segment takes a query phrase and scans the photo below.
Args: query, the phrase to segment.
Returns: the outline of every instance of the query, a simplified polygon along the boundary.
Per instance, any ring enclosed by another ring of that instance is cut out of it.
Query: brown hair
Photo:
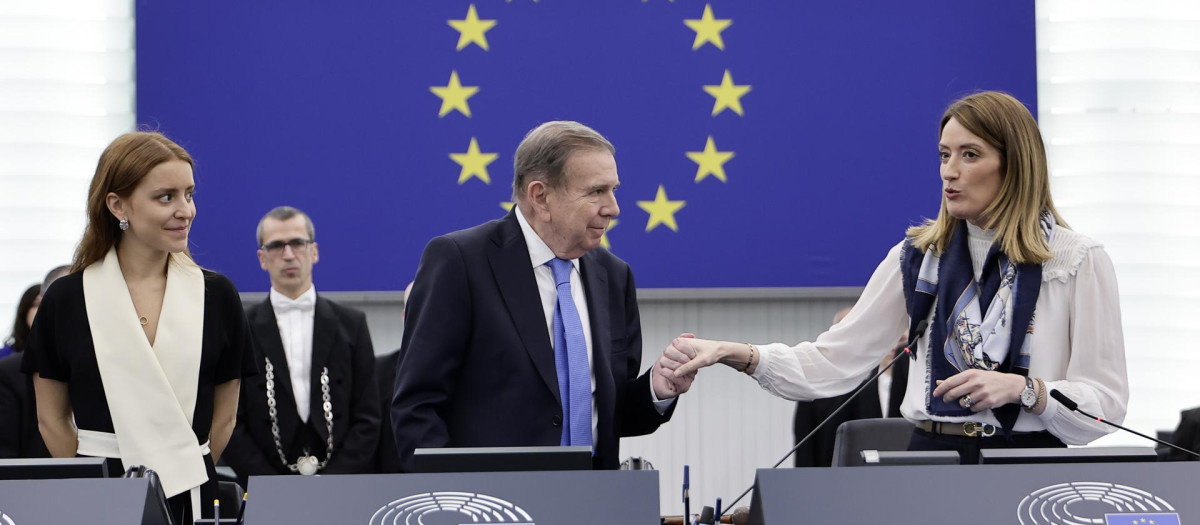
[[[582,150],[605,151],[615,156],[615,147],[600,134],[586,125],[572,121],[551,121],[542,124],[530,131],[518,146],[514,158],[514,171],[513,194],[514,200],[522,199],[528,183],[537,180],[543,181],[548,187],[556,189],[562,187],[566,182],[565,165],[571,154]]]
[[[950,119],[954,119],[966,129],[1000,151],[1002,180],[1000,191],[994,201],[985,209],[982,216],[987,218],[986,229],[996,229],[996,239],[1002,251],[1015,263],[1042,263],[1053,257],[1039,224],[1041,211],[1049,211],[1061,227],[1068,227],[1055,209],[1049,188],[1048,171],[1044,144],[1036,122],[1027,108],[1012,96],[1001,92],[987,91],[969,95],[951,104],[946,110],[940,122],[938,138]],[[946,199],[943,194],[938,217],[908,229],[907,234],[914,246],[923,251],[932,247],[944,252],[959,221],[948,213]]]
[[[88,222],[74,256],[71,272],[80,271],[93,263],[103,259],[109,250],[120,242],[122,234],[116,218],[110,212],[107,205],[107,195],[112,192],[122,198],[128,198],[149,172],[158,165],[171,160],[182,160],[194,166],[191,156],[179,145],[157,132],[130,132],[117,137],[101,154],[95,173],[89,187],[87,211]],[[185,249],[184,254],[190,258],[190,253]]]

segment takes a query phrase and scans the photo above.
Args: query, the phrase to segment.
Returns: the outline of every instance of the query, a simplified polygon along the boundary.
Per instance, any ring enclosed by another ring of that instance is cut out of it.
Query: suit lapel
[[[590,328],[592,335],[592,370],[596,385],[595,402],[600,414],[598,421],[601,425],[614,421],[612,416],[615,411],[615,386],[610,357],[612,353],[611,320],[609,316],[609,302],[607,269],[596,260],[593,250],[580,259],[580,266],[587,302]]]
[[[546,385],[561,403],[553,351],[546,326],[546,322],[535,276],[531,265],[529,251],[513,210],[502,221],[492,237],[493,244],[489,248],[488,256],[495,280],[501,292],[503,300],[525,349],[539,374]]]
[[[310,410],[309,423],[317,432],[323,440],[328,438],[328,431],[324,417],[324,412],[321,388],[321,377],[322,369],[329,366],[329,361],[335,346],[341,347],[345,343],[338,338],[338,322],[331,303],[318,294],[314,312],[312,356],[312,361],[310,383]],[[334,385],[330,384],[331,390]]]
[[[291,384],[287,359],[283,347],[276,318],[269,297],[257,307],[257,312],[251,323],[259,349],[266,358],[270,360],[273,367],[275,397],[281,437],[289,440],[294,434],[299,420],[294,401],[294,390]]]

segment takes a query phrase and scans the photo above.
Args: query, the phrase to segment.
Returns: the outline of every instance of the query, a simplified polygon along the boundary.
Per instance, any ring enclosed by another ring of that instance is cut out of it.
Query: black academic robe
[[[375,357],[365,315],[361,312],[326,299],[318,294],[314,309],[312,360],[310,383],[310,416],[306,423],[298,415],[292,383],[276,318],[269,298],[249,308],[247,313],[258,352],[258,367],[263,368],[268,357],[273,365],[277,415],[281,444],[288,462],[292,464],[307,451],[319,460],[325,460],[328,432],[324,415],[320,377],[324,368],[328,368],[333,421],[334,452],[321,474],[376,473],[375,458],[380,422],[379,398],[374,372]],[[242,384],[237,424],[225,454],[225,462],[235,470],[243,484],[249,476],[291,474],[280,458],[273,438],[268,410],[266,373]]]

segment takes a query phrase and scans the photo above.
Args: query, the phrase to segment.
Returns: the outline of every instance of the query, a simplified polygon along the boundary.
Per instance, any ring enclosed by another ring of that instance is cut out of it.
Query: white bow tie
[[[295,300],[287,298],[278,298],[277,302],[273,303],[274,308],[281,313],[285,313],[293,311],[305,312],[312,311],[316,302],[312,295],[305,295]]]

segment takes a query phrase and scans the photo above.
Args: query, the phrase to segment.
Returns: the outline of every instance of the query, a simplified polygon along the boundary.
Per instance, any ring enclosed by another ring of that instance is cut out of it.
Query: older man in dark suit
[[[432,239],[423,254],[409,303],[391,410],[401,468],[411,471],[414,448],[510,446],[593,446],[595,468],[617,468],[619,437],[648,434],[670,418],[676,396],[690,388],[692,376],[672,381],[661,370],[678,364],[662,356],[643,374],[641,368],[641,329],[633,274],[626,263],[598,246],[607,227],[619,211],[614,192],[619,183],[612,145],[596,131],[576,122],[550,122],[533,129],[518,146],[514,164],[514,208],[504,218]]]
[[[376,471],[374,456],[379,436],[380,408],[374,373],[374,352],[364,314],[317,295],[312,280],[312,267],[320,259],[312,220],[300,210],[286,206],[273,209],[259,222],[258,233],[260,266],[270,274],[272,286],[268,299],[246,310],[264,373],[242,384],[236,428],[224,456],[243,483],[250,475],[371,473]]]

